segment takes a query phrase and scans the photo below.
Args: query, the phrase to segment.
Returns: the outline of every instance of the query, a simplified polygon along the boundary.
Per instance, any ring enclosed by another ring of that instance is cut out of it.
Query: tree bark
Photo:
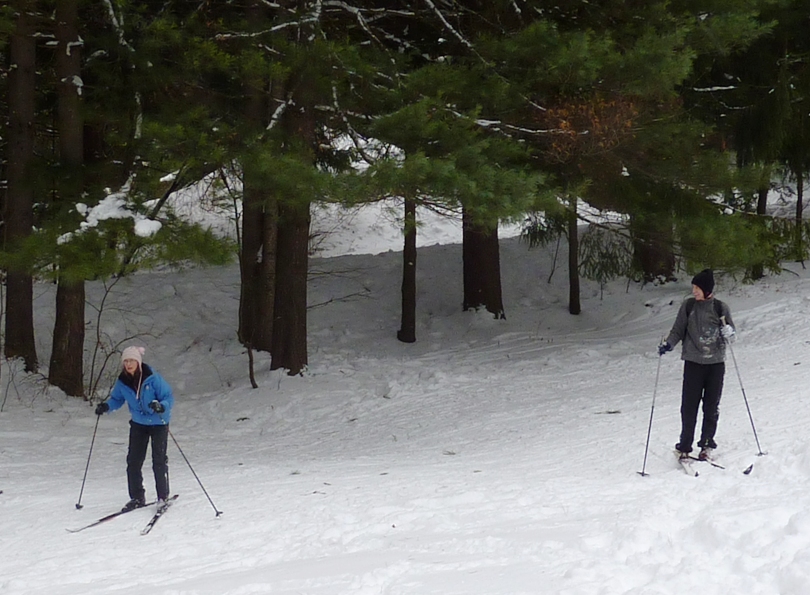
[[[307,290],[310,214],[308,205],[286,205],[282,203],[279,207],[278,252],[272,344],[271,370],[285,368],[290,376],[302,373],[308,363],[307,336]]]
[[[84,309],[85,305],[85,284],[81,281],[72,284],[60,278],[57,289],[56,304],[56,319],[53,336],[53,344],[49,368],[49,383],[62,389],[68,396],[84,397],[83,370],[83,356],[85,329]]]
[[[59,137],[59,159],[63,175],[58,200],[69,206],[80,202],[83,189],[83,178],[82,174],[84,146],[83,135],[83,118],[81,112],[81,87],[77,85],[81,78],[81,44],[78,29],[78,0],[59,0],[56,10],[56,30],[57,44],[56,67],[58,81],[57,130]],[[85,331],[85,288],[83,280],[67,279],[60,270],[56,300],[56,320],[53,333],[53,343],[49,369],[49,383],[60,388],[69,396],[84,396],[83,371],[83,355]],[[62,261],[60,267],[69,267],[71,263]]]
[[[631,221],[632,241],[635,261],[642,274],[644,281],[651,282],[658,280],[665,281],[675,280],[675,271],[676,259],[673,251],[672,224],[671,218],[666,212],[654,216],[650,216],[643,221],[636,218]]]
[[[19,0],[12,5],[18,13],[15,29],[10,36],[10,71],[8,77],[8,100],[9,112],[7,180],[8,184],[3,215],[5,233],[4,240],[6,250],[14,251],[31,234],[33,223],[33,202],[34,196],[31,182],[35,134],[34,126],[36,81],[36,60],[35,23],[29,11],[35,10],[34,2]],[[7,358],[23,357],[26,371],[33,372],[38,369],[33,320],[33,281],[30,273],[23,269],[12,269],[7,271],[5,343],[4,353]]]
[[[462,214],[463,245],[462,249],[463,267],[463,310],[475,309],[482,306],[497,319],[505,319],[500,272],[499,243],[497,222],[491,227],[475,225],[465,210]]]
[[[573,315],[577,315],[581,313],[580,291],[580,280],[578,268],[578,252],[579,248],[578,229],[577,206],[577,198],[573,196],[569,198],[568,227],[568,244],[569,250],[568,261],[569,283],[569,312]]]
[[[758,189],[758,197],[756,210],[757,216],[763,216],[767,214],[767,202],[769,190],[769,185],[766,184]],[[752,266],[750,276],[752,280],[757,280],[764,277],[764,263],[757,263]]]
[[[798,261],[803,262],[805,258],[804,252],[803,229],[803,200],[804,178],[802,169],[797,168],[796,174],[797,182],[797,194],[796,217],[796,253]]]
[[[243,161],[243,190],[242,243],[239,254],[241,281],[238,332],[239,341],[251,350],[271,352],[274,318],[278,207],[274,197],[265,189],[254,161],[258,156],[249,154]],[[244,81],[246,99],[245,106],[245,116],[251,127],[257,133],[265,128],[269,119],[266,82],[262,77],[257,76]],[[256,0],[252,0],[247,3],[246,14],[252,30],[259,30],[265,18],[264,6]]]
[[[401,327],[397,334],[398,340],[408,343],[416,342],[416,265],[417,253],[416,240],[417,236],[416,219],[416,202],[412,199],[406,198],[404,207],[405,219],[404,223],[405,227],[403,254],[403,274],[401,292]]]
[[[277,226],[278,214],[275,199],[254,182],[250,165],[244,168],[242,228],[242,244],[239,255],[241,276],[238,337],[241,343],[256,350],[268,352],[272,350],[272,342],[274,319],[275,285],[277,270]]]

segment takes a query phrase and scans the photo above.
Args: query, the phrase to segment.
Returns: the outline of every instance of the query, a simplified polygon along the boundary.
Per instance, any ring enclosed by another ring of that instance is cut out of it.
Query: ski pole
[[[183,458],[200,486],[203,492],[209,501],[216,514],[215,517],[218,517],[224,513],[218,510],[194,469],[189,460],[180,446],[170,429],[167,427],[168,433]],[[160,412],[156,411],[163,422],[166,426],[169,426],[161,411]]]
[[[224,513],[218,510],[191,464],[170,429],[168,432],[178,450],[188,466],[210,503],[215,511],[217,518]]]
[[[90,447],[83,479],[79,496],[78,501],[75,505],[76,509],[79,510],[83,508],[81,502],[87,476],[95,439],[99,422],[101,415],[96,415],[96,421]]]
[[[758,450],[758,457],[767,454],[762,451],[755,426],[752,414],[746,394],[739,369],[733,349],[730,342],[724,338],[723,340],[728,347],[731,354],[734,365],[747,411],[752,428]],[[725,316],[722,316],[721,320],[724,326],[726,325]]]
[[[659,353],[653,396],[650,416],[646,441],[643,465],[642,471],[638,472],[641,476],[647,476],[646,472],[646,465],[648,453],[653,418],[655,403],[659,381],[661,362],[663,355]]]

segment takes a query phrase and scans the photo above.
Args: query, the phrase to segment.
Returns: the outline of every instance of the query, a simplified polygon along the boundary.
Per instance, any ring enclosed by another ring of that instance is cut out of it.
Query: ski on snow
[[[677,461],[686,474],[694,477],[698,477],[699,473],[693,466],[693,462],[692,458],[688,457],[681,457],[680,453],[676,452]]]
[[[725,467],[721,465],[710,459],[701,459],[697,457],[693,457],[690,454],[689,459],[696,461],[709,463],[712,466],[721,469],[725,469]]]
[[[698,477],[700,473],[693,467],[693,462],[707,463],[716,468],[725,469],[725,467],[709,459],[700,459],[696,457],[690,456],[683,458],[680,457],[680,453],[676,450],[676,455],[678,462],[686,474],[691,476]],[[753,471],[753,463],[742,471],[743,474],[748,475]]]
[[[85,526],[77,529],[67,529],[68,532],[72,533],[76,533],[96,526],[111,520],[118,517],[122,515],[144,507],[149,506],[156,502],[149,502],[142,507],[125,510],[120,510],[116,512],[100,518],[96,521]]]
[[[707,462],[712,466],[716,468],[725,470],[726,467],[717,463],[711,459],[698,459],[700,458],[690,456],[689,458],[701,462]],[[754,464],[752,463],[742,471],[743,474],[748,475],[752,472]]]
[[[170,506],[178,497],[178,495],[173,495],[160,506],[158,508],[154,515],[147,524],[141,532],[141,535],[145,535],[149,533],[157,522],[161,517],[167,511]]]

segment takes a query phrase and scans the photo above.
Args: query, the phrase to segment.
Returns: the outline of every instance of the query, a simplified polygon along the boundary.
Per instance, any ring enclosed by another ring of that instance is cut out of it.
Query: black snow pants
[[[686,361],[684,365],[682,392],[681,413],[682,429],[678,449],[682,452],[691,452],[700,403],[703,402],[703,420],[700,440],[697,446],[715,448],[716,444],[714,440],[719,417],[719,407],[723,386],[725,367],[723,362],[712,364],[702,364]]]
[[[169,495],[169,484],[167,448],[169,425],[149,426],[130,421],[129,447],[127,457],[127,471],[128,485],[130,498],[146,498],[143,483],[142,467],[145,460],[148,443],[151,437],[152,465],[155,479],[157,498],[166,500]]]

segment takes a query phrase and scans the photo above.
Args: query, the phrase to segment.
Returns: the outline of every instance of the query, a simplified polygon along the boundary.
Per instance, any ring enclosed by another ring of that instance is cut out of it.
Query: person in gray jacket
[[[688,457],[693,443],[699,407],[703,402],[703,419],[700,439],[697,444],[701,449],[699,458],[703,460],[710,459],[712,452],[717,446],[714,440],[719,417],[719,406],[724,380],[726,343],[736,339],[735,329],[728,306],[714,297],[714,278],[712,270],[704,269],[692,279],[692,297],[682,303],[673,326],[667,338],[658,348],[659,357],[670,351],[681,341],[684,366],[681,403],[681,430],[680,439],[675,448],[681,458]]]

